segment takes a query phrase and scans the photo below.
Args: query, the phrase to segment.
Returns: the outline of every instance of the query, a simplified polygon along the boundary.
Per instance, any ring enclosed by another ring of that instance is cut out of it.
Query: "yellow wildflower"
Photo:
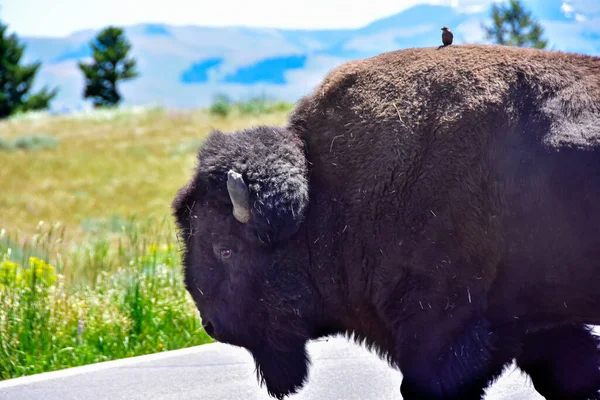
[[[29,263],[30,269],[23,272],[26,276],[27,281],[31,282],[34,274],[37,282],[44,284],[44,286],[50,286],[55,283],[58,278],[55,272],[55,268],[51,265],[47,263],[43,260],[33,256],[29,257]]]
[[[16,282],[18,267],[19,269],[19,264],[16,263],[9,260],[5,260],[0,263],[0,284],[8,284]]]

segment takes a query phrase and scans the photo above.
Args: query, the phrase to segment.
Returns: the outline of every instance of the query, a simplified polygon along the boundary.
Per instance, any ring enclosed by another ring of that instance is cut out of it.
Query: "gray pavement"
[[[268,400],[266,389],[258,387],[252,357],[244,349],[216,343],[191,348],[78,367],[0,382],[0,400],[94,400],[104,399],[119,400],[173,400],[177,399],[230,400]],[[342,338],[332,338],[309,343],[309,349],[312,365],[308,383],[301,392],[289,399],[334,400],[401,399],[399,388],[402,378],[399,372],[391,368],[374,354],[359,346]],[[541,396],[534,391],[530,382],[519,370],[511,366],[488,391],[486,399],[543,400]]]

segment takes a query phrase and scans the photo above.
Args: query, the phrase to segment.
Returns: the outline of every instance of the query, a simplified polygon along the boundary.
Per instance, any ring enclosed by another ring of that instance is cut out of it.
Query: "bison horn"
[[[233,205],[233,214],[236,219],[237,220],[242,223],[247,223],[250,218],[249,195],[249,191],[248,187],[244,181],[242,175],[232,170],[228,172],[227,186],[229,195]]]

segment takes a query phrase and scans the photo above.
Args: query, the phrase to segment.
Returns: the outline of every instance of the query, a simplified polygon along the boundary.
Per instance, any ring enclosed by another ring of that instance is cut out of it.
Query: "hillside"
[[[67,238],[80,240],[86,235],[94,235],[98,230],[113,229],[118,232],[121,224],[129,219],[166,218],[171,222],[170,204],[177,190],[188,179],[195,162],[196,151],[202,139],[214,128],[228,131],[260,124],[282,124],[291,106],[283,104],[258,113],[247,107],[225,117],[210,114],[207,110],[182,111],[178,112],[149,108],[96,111],[64,116],[31,115],[0,122],[0,194],[0,230],[32,234],[40,220],[48,224],[60,223],[66,230]],[[46,139],[10,150],[3,149],[3,143],[26,142],[33,134]]]
[[[376,21],[359,29],[335,30],[293,30],[234,27],[214,28],[194,26],[174,26],[162,24],[145,24],[126,27],[126,33],[133,46],[133,54],[138,60],[142,76],[138,79],[121,85],[127,104],[158,104],[168,107],[203,107],[208,105],[217,93],[224,92],[237,99],[263,94],[292,101],[311,90],[327,71],[347,60],[375,55],[387,51],[410,47],[436,46],[441,44],[441,26],[447,25],[455,32],[455,44],[483,42],[480,22],[487,17],[487,11],[480,7],[462,7],[419,5],[392,16]],[[74,33],[66,38],[23,38],[27,45],[26,57],[30,60],[40,59],[44,64],[36,83],[62,87],[52,106],[55,111],[66,111],[90,105],[81,99],[83,80],[76,64],[90,55],[89,42],[97,32],[90,30]],[[547,5],[533,11],[542,19],[551,43],[557,49],[600,55],[600,23],[596,26],[593,20],[579,22],[560,13],[561,1],[550,0]]]

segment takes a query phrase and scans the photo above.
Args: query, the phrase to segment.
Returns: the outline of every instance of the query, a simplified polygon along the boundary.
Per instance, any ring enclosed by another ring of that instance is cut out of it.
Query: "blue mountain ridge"
[[[292,101],[307,93],[334,67],[349,60],[373,56],[383,52],[412,47],[430,47],[441,45],[441,27],[445,25],[451,28],[455,35],[455,44],[484,42],[480,25],[488,17],[489,9],[470,12],[447,6],[418,5],[399,13],[376,21],[357,29],[299,30],[235,27],[178,26],[156,23],[140,24],[125,27],[126,34],[132,45],[132,55],[138,62],[139,78],[121,83],[119,87],[125,99],[125,104],[160,104],[167,107],[206,107],[218,93],[225,93],[234,98],[241,98],[266,93],[272,96]],[[89,106],[89,102],[82,99],[83,79],[76,62],[87,60],[91,54],[90,44],[98,30],[78,31],[64,38],[22,37],[26,45],[25,61],[41,60],[43,65],[36,80],[36,89],[45,85],[60,87],[59,94],[52,104],[53,109],[66,111]],[[576,21],[560,13],[560,0],[551,0],[536,9],[548,24],[546,33],[555,49],[600,55],[600,28],[592,24],[580,25],[567,36],[564,31],[576,26]]]

